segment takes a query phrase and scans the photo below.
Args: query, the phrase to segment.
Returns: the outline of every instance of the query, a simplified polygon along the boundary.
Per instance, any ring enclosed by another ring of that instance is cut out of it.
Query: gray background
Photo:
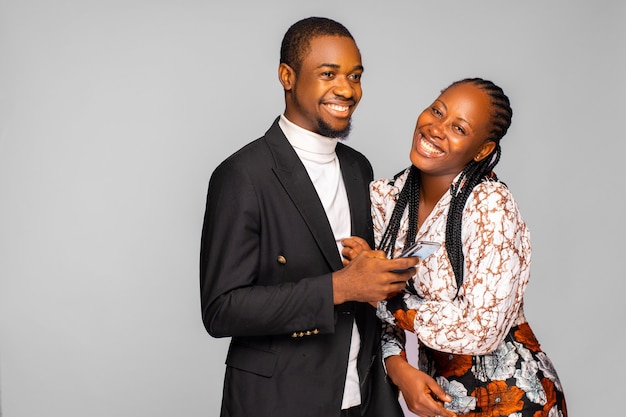
[[[624,284],[624,204],[623,189],[626,3],[621,1],[320,1],[298,4],[293,1],[96,0],[0,0],[0,401],[3,417],[217,416],[228,340],[211,339],[203,328],[200,317],[198,282],[199,241],[208,177],[216,165],[231,152],[263,133],[284,107],[276,72],[280,39],[290,24],[303,17],[322,14],[346,24],[358,41],[365,66],[364,97],[356,113],[350,144],[370,157],[377,177],[390,176],[409,164],[408,151],[416,115],[450,82],[468,76],[482,76],[501,84],[511,98],[515,113],[497,172],[514,193],[532,233],[534,256],[531,281],[526,298],[527,317],[562,378],[572,416],[619,415],[626,386],[623,376]]]

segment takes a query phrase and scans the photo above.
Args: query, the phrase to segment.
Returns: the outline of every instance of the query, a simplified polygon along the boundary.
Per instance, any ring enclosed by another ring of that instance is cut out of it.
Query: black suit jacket
[[[364,415],[373,417],[402,416],[396,390],[385,380],[380,357],[380,326],[373,308],[363,303],[350,302],[337,306],[333,305],[331,273],[343,267],[329,222],[315,189],[302,163],[275,121],[265,135],[236,152],[217,167],[210,179],[201,245],[200,276],[202,315],[206,329],[213,337],[232,337],[227,358],[221,416],[326,417],[339,416],[344,385],[353,321],[357,323],[362,338],[358,366]],[[371,165],[363,155],[339,142],[336,148],[350,205],[353,235],[364,237],[372,246],[373,238],[368,188],[373,175]]]

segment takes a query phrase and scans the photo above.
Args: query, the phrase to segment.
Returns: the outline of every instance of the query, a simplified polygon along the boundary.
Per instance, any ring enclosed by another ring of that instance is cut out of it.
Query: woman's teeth
[[[424,137],[422,137],[420,141],[420,147],[427,153],[432,154],[436,154],[438,155],[443,153],[439,148],[435,146]]]

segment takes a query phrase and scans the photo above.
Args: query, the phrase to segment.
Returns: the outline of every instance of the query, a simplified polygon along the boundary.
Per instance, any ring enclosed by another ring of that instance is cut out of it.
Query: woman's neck
[[[445,193],[449,191],[452,182],[456,176],[431,176],[420,172],[420,191],[418,217],[418,224],[422,224],[432,211],[438,202]]]

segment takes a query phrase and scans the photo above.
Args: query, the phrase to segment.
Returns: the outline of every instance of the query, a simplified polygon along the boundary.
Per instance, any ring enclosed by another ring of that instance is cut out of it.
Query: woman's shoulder
[[[514,201],[513,195],[506,184],[503,181],[487,179],[476,185],[473,190],[473,199],[480,201],[492,201],[496,200],[498,201],[509,200]]]
[[[391,194],[395,196],[403,187],[407,177],[410,167],[408,167],[399,172],[391,178],[380,178],[375,180],[371,182],[370,187],[370,191],[372,195],[387,196]]]
[[[399,172],[391,178],[379,178],[373,181],[372,180],[372,185],[376,185],[377,187],[386,188],[397,188],[402,189],[402,187],[406,181],[406,177],[409,175],[409,171],[411,167],[408,167]]]
[[[474,208],[469,210],[472,212],[487,213],[491,217],[495,217],[518,218],[520,221],[522,216],[516,201],[511,191],[505,183],[495,180],[487,180],[478,184],[473,190],[472,194],[468,200],[467,205]]]

